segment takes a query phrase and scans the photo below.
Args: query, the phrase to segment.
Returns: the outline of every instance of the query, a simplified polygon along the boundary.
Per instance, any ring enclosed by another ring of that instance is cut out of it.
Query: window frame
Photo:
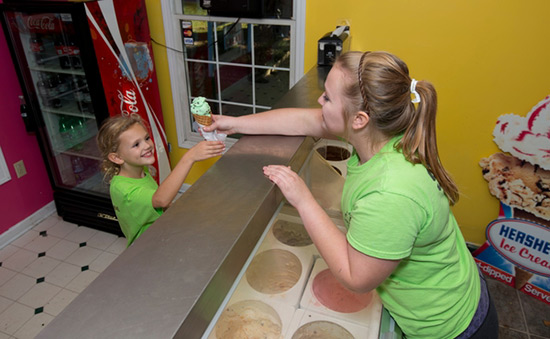
[[[172,94],[178,144],[182,148],[190,148],[200,141],[204,140],[199,133],[192,131],[189,107],[189,101],[187,84],[186,63],[182,55],[183,47],[183,40],[181,36],[180,21],[187,21],[234,22],[239,18],[231,17],[205,16],[199,15],[182,15],[181,1],[175,0],[161,0],[166,45],[171,47],[166,49]],[[293,19],[263,19],[241,18],[238,24],[281,25],[290,26],[291,31],[289,83],[290,88],[304,75],[305,20],[305,0],[293,0]],[[237,140],[229,137],[226,141],[228,147],[232,146]],[[220,65],[224,62],[215,61]]]

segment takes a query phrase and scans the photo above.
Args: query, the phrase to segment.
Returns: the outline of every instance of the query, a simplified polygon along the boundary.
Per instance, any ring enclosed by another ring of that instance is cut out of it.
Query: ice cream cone
[[[533,273],[524,270],[519,268],[516,266],[514,266],[515,270],[515,288],[517,289],[521,289],[528,281],[533,275]]]
[[[212,117],[209,113],[209,115],[201,115],[193,114],[193,116],[196,122],[203,126],[210,126],[212,123]]]

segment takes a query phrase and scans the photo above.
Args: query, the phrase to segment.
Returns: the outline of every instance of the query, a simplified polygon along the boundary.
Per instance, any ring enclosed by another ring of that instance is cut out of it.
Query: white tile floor
[[[50,322],[112,262],[126,247],[126,239],[118,236],[64,221],[55,213],[0,250],[0,339],[9,338],[33,338]]]

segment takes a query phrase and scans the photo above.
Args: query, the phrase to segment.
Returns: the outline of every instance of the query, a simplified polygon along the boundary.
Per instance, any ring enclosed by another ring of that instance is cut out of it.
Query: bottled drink
[[[82,66],[80,56],[80,51],[79,47],[75,44],[73,40],[72,39],[69,43],[70,55],[69,57],[71,66],[75,68],[81,68]]]
[[[91,101],[91,97],[88,86],[87,88],[86,86],[82,91],[83,95],[82,100],[82,105],[85,111],[89,112],[93,112],[93,106]]]
[[[68,91],[69,90],[69,86],[65,78],[59,74],[56,74],[55,77],[55,81],[57,84],[57,89],[59,94],[62,94]]]
[[[47,91],[49,98],[54,97],[58,95],[58,85],[54,77],[50,76],[49,76],[47,80]]]
[[[35,63],[38,65],[43,65],[45,57],[44,58],[45,48],[42,39],[37,34],[33,33],[32,33],[29,41],[30,43],[30,49],[32,54],[34,58]]]
[[[83,103],[84,96],[82,91],[81,90],[77,90],[72,94],[74,95],[74,99],[81,112],[84,112],[85,110]]]
[[[39,79],[37,83],[37,91],[42,103],[42,105],[47,106],[49,106],[49,104],[48,85],[44,76],[41,72],[39,75]]]
[[[77,117],[79,118],[76,118],[75,126],[76,134],[79,140],[81,140],[85,138],[86,136],[85,119],[83,118]]]
[[[64,115],[60,115],[59,120],[59,130],[62,143],[65,148],[69,148],[72,147],[72,136],[70,135],[70,131],[68,117]]]
[[[19,97],[20,101],[20,113],[25,125],[26,131],[29,133],[35,132],[35,127],[32,121],[30,116],[28,116],[28,111],[26,103],[24,98],[21,94]]]
[[[61,38],[57,40],[56,39],[55,46],[56,52],[59,58],[59,63],[61,68],[63,69],[67,69],[71,68],[71,64],[70,59],[68,55],[68,49],[66,45],[66,44],[62,38]]]
[[[69,128],[69,132],[72,143],[72,148],[75,150],[81,150],[83,147],[82,141],[83,141],[82,133],[82,129],[80,126],[79,118],[75,117],[70,117],[68,122]]]
[[[80,184],[84,179],[83,173],[85,169],[85,167],[83,163],[81,158],[76,156],[72,156],[74,157],[71,157],[71,162],[73,169],[73,170],[77,184]]]
[[[49,99],[49,106],[55,108],[59,108],[62,106],[61,101],[58,97],[59,93],[58,83],[55,78],[55,77],[50,76],[48,80],[47,85],[48,86],[47,91]]]

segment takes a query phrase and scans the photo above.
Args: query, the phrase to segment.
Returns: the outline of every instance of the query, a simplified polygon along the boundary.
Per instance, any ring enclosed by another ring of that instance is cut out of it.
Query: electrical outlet
[[[17,178],[19,178],[23,176],[27,173],[26,170],[23,160],[21,160],[13,164],[14,168],[16,172]]]

